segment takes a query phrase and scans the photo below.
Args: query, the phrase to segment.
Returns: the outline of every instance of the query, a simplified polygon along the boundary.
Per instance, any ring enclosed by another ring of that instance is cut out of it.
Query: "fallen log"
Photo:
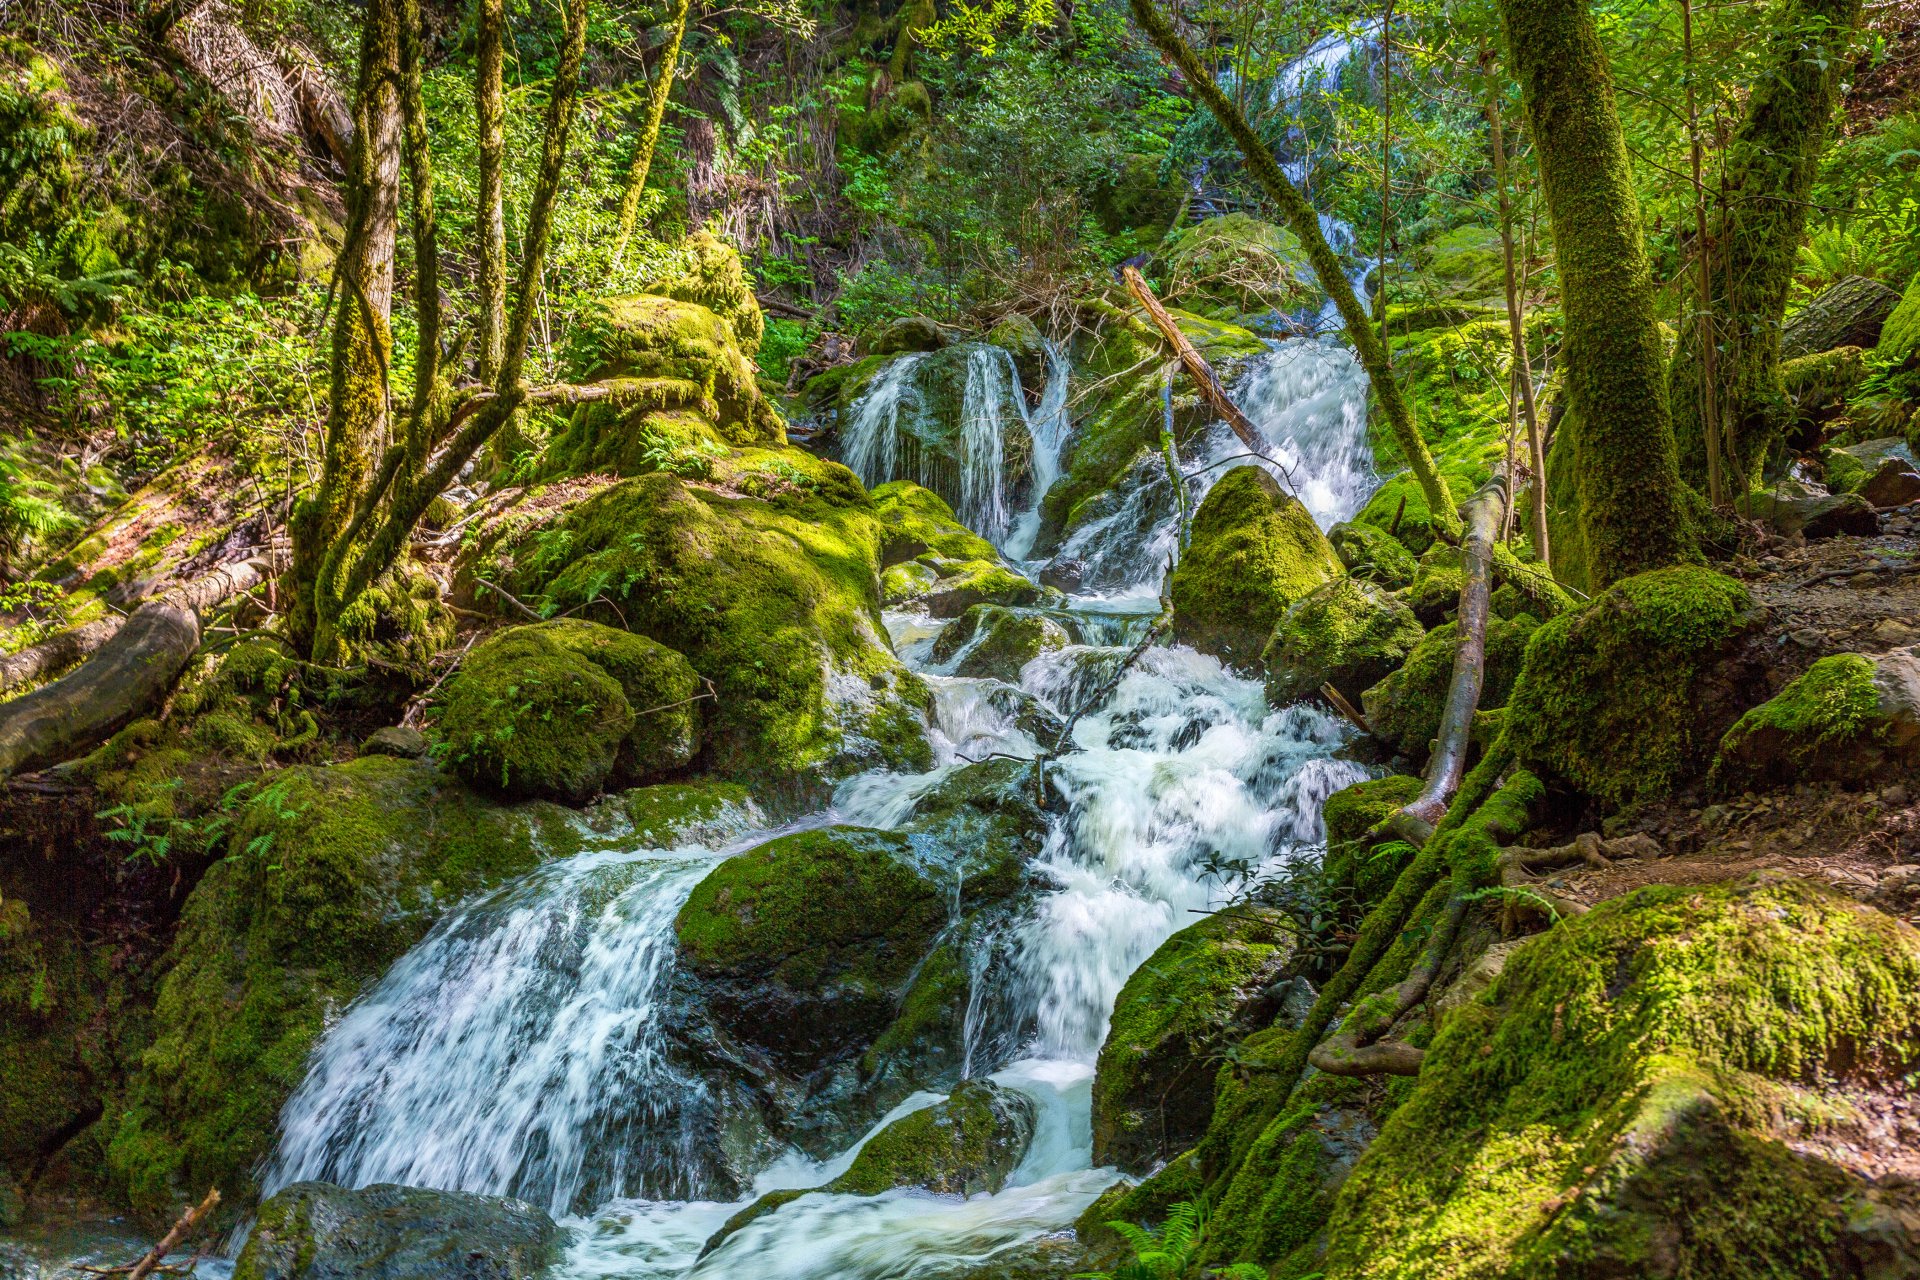
[[[24,769],[55,763],[81,753],[163,700],[200,644],[202,618],[219,605],[265,580],[272,570],[266,558],[256,558],[219,568],[190,581],[167,589],[137,607],[113,635],[104,641],[81,666],[58,680],[0,705],[0,781]]]
[[[1271,455],[1269,444],[1247,417],[1230,399],[1212,368],[1179,328],[1176,322],[1154,295],[1145,279],[1135,266],[1122,267],[1122,280],[1191,376],[1203,395],[1249,450],[1270,462],[1280,465]]]
[[[1457,615],[1458,640],[1445,708],[1423,791],[1415,798],[1381,825],[1416,846],[1423,846],[1444,814],[1464,775],[1472,725],[1485,677],[1485,636],[1490,607],[1492,564],[1499,533],[1505,522],[1508,499],[1506,476],[1498,470],[1469,500],[1462,511],[1465,527],[1460,549],[1465,573]]]
[[[124,620],[121,616],[114,615],[61,632],[41,642],[0,658],[0,693],[39,683],[72,666],[95,651],[120,630]]]

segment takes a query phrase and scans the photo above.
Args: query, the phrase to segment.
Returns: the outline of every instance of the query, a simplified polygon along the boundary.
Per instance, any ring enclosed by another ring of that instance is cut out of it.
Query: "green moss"
[[[765,824],[765,816],[742,785],[704,781],[696,783],[665,783],[626,791],[616,801],[630,822],[635,835],[653,847],[670,848],[688,842],[710,845],[723,844]]]
[[[1335,525],[1328,533],[1329,542],[1353,578],[1374,583],[1389,590],[1398,590],[1411,584],[1416,572],[1416,561],[1405,545],[1381,526],[1356,520]]]
[[[1420,555],[1413,581],[1406,594],[1407,603],[1418,617],[1435,622],[1456,610],[1466,577],[1463,560],[1458,549],[1443,543],[1435,543]]]
[[[1907,284],[1900,301],[1884,325],[1874,352],[1876,358],[1897,368],[1908,366],[1920,357],[1920,275]]]
[[[652,293],[603,300],[574,337],[570,353],[570,372],[577,380],[621,380],[626,390],[639,392],[642,411],[712,407],[717,431],[728,442],[741,445],[785,443],[784,426],[757,386],[757,371],[729,321],[700,303]],[[616,447],[600,438],[612,425],[625,424],[637,431],[645,422],[629,413],[611,415],[590,405],[577,412],[574,427],[558,441],[545,469],[558,475]]]
[[[944,628],[936,640],[931,655],[936,664],[959,660],[952,673],[960,676],[990,677],[1017,683],[1021,669],[1041,653],[1065,647],[1070,639],[1061,624],[1041,614],[990,604],[973,605]]]
[[[701,681],[683,656],[649,638],[580,619],[562,619],[529,628],[558,646],[594,664],[619,683],[633,714],[633,725],[624,742],[621,774],[641,781],[684,766],[692,759],[700,744]]]
[[[1140,1172],[1188,1147],[1205,1130],[1213,1105],[1213,1056],[1250,1027],[1250,1005],[1272,1017],[1271,1007],[1257,1001],[1293,952],[1292,939],[1277,918],[1250,908],[1237,908],[1207,916],[1175,933],[1130,977],[1117,998],[1096,1067],[1092,1102],[1094,1161]]]
[[[1889,722],[1877,683],[1875,661],[1854,652],[1823,657],[1774,697],[1745,713],[1723,737],[1710,779],[1719,788],[1734,791],[1805,780],[1852,777],[1867,782],[1878,772],[1879,752],[1872,750],[1888,737]]]
[[[728,323],[742,352],[750,356],[759,350],[766,322],[738,251],[706,230],[698,230],[686,237],[674,258],[676,272],[648,284],[648,292],[702,306]]]
[[[1413,258],[1418,284],[1435,297],[1477,299],[1489,305],[1504,305],[1504,266],[1499,231],[1492,227],[1468,225],[1444,231],[1423,245]]]
[[[513,530],[480,554],[477,572],[550,613],[570,612],[647,635],[686,656],[696,673],[713,682],[715,697],[704,709],[708,760],[723,774],[777,780],[789,787],[877,763],[924,768],[929,754],[919,716],[926,693],[893,656],[879,624],[878,567],[884,526],[869,507],[803,491],[767,500],[692,490],[676,477],[660,474],[624,481],[534,525]]]
[[[959,523],[950,505],[935,492],[904,479],[881,485],[870,492],[874,511],[881,525],[881,562],[890,566],[930,554],[946,560],[997,562],[998,554],[991,543]]]
[[[1703,769],[1722,729],[1700,698],[1704,677],[1754,619],[1751,597],[1739,583],[1703,568],[1678,567],[1646,573],[1620,582],[1583,607],[1542,625],[1533,637],[1509,703],[1507,733],[1517,758],[1528,767],[1614,806],[1656,798]]]
[[[1407,847],[1396,839],[1368,839],[1371,830],[1419,794],[1424,784],[1420,778],[1409,775],[1390,775],[1349,785],[1328,798],[1321,812],[1328,846],[1322,869],[1330,890],[1342,897],[1350,895],[1355,905],[1363,911],[1379,900],[1390,888],[1406,860]]]
[[[1340,562],[1306,509],[1261,468],[1243,465],[1227,472],[1210,490],[1192,522],[1190,541],[1171,578],[1169,592],[1175,615],[1175,634],[1201,650],[1250,665],[1264,649],[1276,624],[1290,605],[1343,571]]]
[[[1168,295],[1192,311],[1228,321],[1274,311],[1290,311],[1316,303],[1322,296],[1298,241],[1291,232],[1238,212],[1208,219],[1174,233],[1164,248]]]
[[[136,1209],[160,1215],[216,1184],[236,1207],[246,1202],[254,1168],[273,1141],[279,1109],[304,1074],[307,1055],[328,1018],[421,938],[436,918],[461,898],[577,848],[580,836],[562,811],[545,806],[500,809],[452,787],[427,763],[374,756],[329,768],[296,768],[279,773],[240,813],[229,841],[238,856],[214,864],[187,899],[154,1010],[155,1040],[128,1083],[124,1103],[107,1117],[109,1167]]]
[[[1848,1105],[1829,1082],[1882,1080],[1906,1069],[1920,1022],[1920,943],[1894,920],[1826,889],[1762,878],[1736,887],[1656,886],[1607,903],[1514,952],[1488,995],[1451,1017],[1433,1041],[1416,1086],[1341,1189],[1331,1217],[1325,1270],[1328,1277],[1548,1276],[1659,1273],[1713,1278],[1821,1276],[1846,1273],[1837,1239],[1850,1209],[1848,1176],[1781,1143],[1803,1121],[1846,1114]]]
[[[1459,636],[1457,623],[1446,623],[1427,633],[1411,650],[1404,664],[1363,694],[1363,707],[1368,722],[1378,738],[1409,759],[1424,760],[1439,729],[1447,700]],[[1531,615],[1523,614],[1514,619],[1489,618],[1485,635],[1485,669],[1478,709],[1484,713],[1505,706],[1523,665],[1531,638],[1539,625]]]
[[[873,1195],[899,1187],[918,1187],[938,1193],[966,1195],[999,1191],[1024,1153],[1033,1133],[1034,1105],[1022,1095],[983,1080],[962,1082],[945,1101],[896,1119],[862,1147],[849,1169],[829,1186],[834,1192]]]
[[[1269,701],[1277,706],[1312,696],[1327,682],[1352,701],[1399,665],[1425,634],[1410,608],[1378,586],[1341,575],[1315,589],[1288,609],[1272,634],[1263,657],[1268,672],[1266,687]]]

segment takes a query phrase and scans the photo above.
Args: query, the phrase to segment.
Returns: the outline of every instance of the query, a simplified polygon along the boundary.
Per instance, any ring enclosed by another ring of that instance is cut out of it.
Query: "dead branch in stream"
[[[196,1232],[219,1204],[221,1197],[219,1189],[211,1189],[199,1204],[188,1209],[156,1244],[135,1262],[109,1268],[81,1266],[76,1269],[99,1275],[127,1276],[127,1280],[142,1280],[152,1273],[177,1274],[180,1269],[161,1265],[163,1258],[178,1248]]]
[[[1489,614],[1494,546],[1505,521],[1508,498],[1506,477],[1498,470],[1464,507],[1465,533],[1460,547],[1465,575],[1457,616],[1457,643],[1452,674],[1437,741],[1422,792],[1382,825],[1417,846],[1424,845],[1445,812],[1465,773],[1471,730],[1485,676],[1485,634]]]
[[[267,579],[273,568],[264,557],[225,566],[169,589],[140,605],[85,663],[62,678],[0,706],[0,781],[28,767],[53,763],[79,754],[161,701],[200,645],[203,619],[218,606]]]
[[[1136,267],[1129,265],[1122,268],[1122,280],[1192,378],[1203,396],[1246,446],[1263,459],[1279,467],[1291,483],[1291,473],[1272,456],[1267,442],[1246,416],[1231,400],[1210,365],[1186,337],[1172,317],[1154,295],[1149,285]]]

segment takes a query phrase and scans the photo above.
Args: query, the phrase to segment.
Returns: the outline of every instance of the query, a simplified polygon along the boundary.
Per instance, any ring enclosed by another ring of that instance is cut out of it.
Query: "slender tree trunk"
[[[400,18],[396,0],[369,0],[364,21],[355,104],[355,137],[348,177],[346,230],[335,273],[330,393],[320,485],[313,496],[302,503],[292,523],[293,555],[289,628],[296,642],[311,646],[321,610],[322,574],[327,554],[351,522],[356,504],[390,432],[389,380],[392,351],[390,324],[401,163]]]
[[[1379,326],[1384,358],[1391,367],[1391,350],[1387,301],[1387,263],[1389,252],[1390,203],[1391,197],[1392,89],[1392,55],[1391,28],[1394,4],[1388,0],[1383,13],[1382,32],[1382,135],[1381,156],[1382,169],[1380,192],[1381,205],[1378,256],[1380,277],[1379,302]]]
[[[503,65],[504,61],[504,0],[478,0],[475,16],[478,34],[475,97],[479,152],[478,197],[479,253],[477,280],[479,296],[477,374],[482,384],[491,384],[501,365],[505,338],[505,264],[506,256],[503,191],[504,119]]]
[[[1581,519],[1594,586],[1680,561],[1689,551],[1650,272],[1629,161],[1620,128],[1608,62],[1585,0],[1501,0],[1501,11],[1515,76],[1520,84],[1537,152],[1553,232],[1567,332],[1562,364],[1571,410],[1565,429],[1571,432]]]
[[[1318,279],[1334,301],[1359,360],[1388,419],[1389,425],[1426,499],[1434,528],[1450,541],[1458,538],[1462,526],[1458,509],[1412,419],[1411,411],[1388,365],[1385,348],[1344,273],[1341,262],[1325,238],[1312,205],[1281,170],[1268,148],[1222,91],[1199,58],[1150,0],[1130,0],[1133,14],[1157,47],[1179,67],[1190,88],[1234,139],[1254,177],[1277,206],[1304,247]]]
[[[672,32],[663,50],[648,104],[647,112],[626,181],[619,212],[618,227],[612,262],[616,270],[621,261],[636,225],[638,205],[647,179],[666,107],[677,73],[679,54],[689,18],[691,0],[675,0]]]
[[[1490,58],[1485,59],[1491,151],[1495,169],[1503,257],[1504,283],[1516,386],[1527,435],[1532,481],[1530,488],[1530,531],[1536,557],[1551,567],[1549,534],[1547,524],[1546,464],[1525,331],[1525,306],[1515,254],[1510,177],[1500,107],[1500,88]]]
[[[1713,256],[1709,297],[1684,326],[1670,375],[1671,396],[1683,473],[1696,484],[1708,478],[1708,405],[1726,429],[1725,451],[1730,460],[1729,497],[1755,485],[1768,452],[1791,416],[1779,375],[1779,333],[1814,182],[1846,61],[1844,56],[1861,13],[1860,0],[1783,0],[1763,30],[1770,33],[1770,58],[1754,84],[1745,115],[1727,147],[1724,160],[1724,197],[1715,208],[1698,252]]]

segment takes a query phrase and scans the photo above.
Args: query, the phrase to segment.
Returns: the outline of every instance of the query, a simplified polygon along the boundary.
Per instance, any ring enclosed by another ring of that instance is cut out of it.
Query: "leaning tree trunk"
[[[297,643],[311,646],[324,607],[322,570],[328,551],[346,530],[390,430],[389,375],[392,353],[390,322],[399,198],[402,130],[399,6],[392,0],[372,0],[366,9],[356,101],[354,151],[348,179],[346,235],[335,273],[330,396],[320,485],[315,495],[301,503],[292,522],[293,558],[288,626]]]
[[[1607,58],[1585,0],[1501,0],[1503,24],[1537,152],[1553,233],[1567,333],[1561,364],[1571,408],[1575,478],[1592,579],[1596,586],[1681,560],[1688,546],[1651,275],[1643,241],[1638,202],[1616,108]]]
[[[636,225],[638,205],[648,176],[669,97],[677,75],[680,51],[689,19],[690,0],[676,0],[671,33],[661,55],[660,64],[649,98],[647,112],[631,163],[618,213],[618,224],[612,262],[615,269],[619,266]]]
[[[1844,56],[1861,12],[1860,0],[1782,0],[1777,16],[1767,23],[1770,58],[1754,84],[1745,115],[1724,154],[1724,197],[1715,205],[1705,244],[1694,251],[1711,253],[1708,298],[1684,324],[1670,372],[1669,389],[1682,474],[1698,487],[1708,476],[1706,407],[1710,404],[1724,428],[1719,434],[1731,464],[1735,496],[1757,482],[1764,459],[1792,416],[1779,374],[1779,334],[1813,187],[1846,62]],[[1708,342],[1715,344],[1712,361],[1702,358]]]
[[[82,666],[58,680],[0,706],[0,781],[24,769],[54,763],[82,753],[125,724],[159,704],[200,645],[202,616],[227,600],[266,579],[267,562],[256,559],[221,568],[190,582],[170,589],[139,606]]]

